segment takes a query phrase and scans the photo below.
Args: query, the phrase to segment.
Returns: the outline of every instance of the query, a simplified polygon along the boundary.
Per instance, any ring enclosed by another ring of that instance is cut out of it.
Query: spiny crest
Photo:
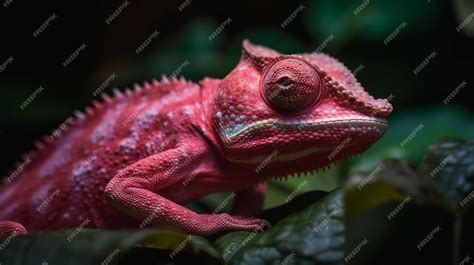
[[[172,77],[170,81],[164,74],[159,82],[154,78],[151,83],[145,81],[142,86],[134,82],[133,89],[127,87],[122,91],[115,87],[112,91],[114,96],[110,96],[106,93],[101,93],[102,102],[93,99],[92,106],[94,107],[85,107],[85,113],[78,110],[75,111],[75,115],[78,120],[83,120],[90,116],[94,115],[99,111],[118,103],[119,102],[128,99],[132,97],[145,95],[149,93],[163,95],[171,91],[175,90],[184,89],[188,85],[193,84],[192,82],[185,80],[182,76],[179,80],[175,77]]]
[[[27,165],[34,164],[35,158],[40,157],[51,151],[55,142],[66,134],[86,121],[88,117],[92,117],[103,111],[124,100],[126,100],[132,97],[145,95],[150,93],[156,95],[165,95],[171,91],[175,91],[180,89],[184,89],[193,83],[184,79],[183,77],[178,78],[174,77],[170,79],[164,75],[163,75],[160,81],[153,79],[151,83],[146,81],[141,86],[135,82],[133,89],[125,88],[123,92],[115,87],[113,90],[113,94],[111,97],[106,93],[101,93],[102,102],[96,99],[92,99],[92,106],[85,107],[84,111],[74,110],[74,118],[68,119],[56,129],[52,130],[51,134],[42,136],[40,141],[34,141],[34,148],[21,156],[22,160],[23,161],[15,163],[15,168],[9,171],[7,175],[10,175],[21,165],[26,161],[31,160],[31,162]],[[60,129],[60,134],[56,135],[54,134]]]

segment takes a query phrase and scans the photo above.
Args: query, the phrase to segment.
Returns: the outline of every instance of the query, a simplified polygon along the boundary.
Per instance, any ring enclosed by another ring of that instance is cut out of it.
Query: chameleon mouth
[[[242,127],[237,130],[228,128],[223,130],[225,136],[228,141],[234,140],[240,136],[259,130],[267,128],[283,129],[287,131],[306,130],[319,130],[333,127],[342,126],[349,128],[353,126],[361,127],[362,126],[371,127],[377,131],[384,132],[388,125],[387,121],[385,119],[373,117],[353,116],[342,118],[326,118],[310,121],[292,120],[294,121],[278,119],[268,119],[254,122]]]
[[[303,158],[315,153],[319,153],[328,152],[335,149],[332,147],[321,147],[311,146],[297,152],[289,153],[280,153],[273,158],[272,159],[273,162],[283,162],[292,161]],[[256,155],[247,159],[227,158],[232,161],[243,164],[250,164],[257,165],[261,163],[268,157],[268,154],[264,155]],[[353,144],[348,144],[344,146],[345,149],[349,148],[353,146]]]

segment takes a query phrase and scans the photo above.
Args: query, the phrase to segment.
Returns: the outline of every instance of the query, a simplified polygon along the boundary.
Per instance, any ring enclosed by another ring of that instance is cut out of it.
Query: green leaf
[[[421,203],[426,203],[442,205],[443,203],[436,192],[432,183],[427,178],[423,178],[417,175],[415,171],[408,165],[407,161],[401,160],[386,160],[370,172],[366,173],[358,172],[353,174],[346,186],[344,198],[347,206],[346,211],[346,221],[348,225],[351,225],[355,219],[366,211],[370,209],[386,202],[396,202],[400,203],[409,196],[410,200],[414,198]]]
[[[385,161],[371,172],[353,174],[345,190],[347,255],[357,250],[357,254],[349,257],[352,264],[387,264],[416,263],[457,264],[468,254],[468,246],[472,246],[472,228],[462,225],[472,223],[474,215],[469,209],[460,210],[460,202],[465,201],[467,209],[466,195],[473,183],[473,172],[471,168],[474,152],[472,141],[466,142],[453,140],[435,143],[430,148],[416,172],[405,161],[393,160]],[[465,226],[470,232],[465,233]],[[366,242],[361,248],[361,242]],[[390,241],[390,247],[385,243]]]
[[[474,195],[474,140],[464,141],[451,139],[438,142],[430,146],[422,162],[418,168],[419,174],[432,178],[438,191],[442,194],[454,213],[455,221],[453,229],[454,237],[454,255],[458,261],[470,253],[474,244],[472,237],[474,230],[471,225],[474,219],[473,203]]]
[[[428,177],[432,177],[438,189],[446,198],[454,209],[458,209],[463,208],[469,204],[470,200],[463,200],[473,191],[474,185],[474,140],[467,141],[455,140],[440,141],[430,146],[423,160],[418,169],[418,173]]]
[[[7,264],[11,265],[18,264],[26,265],[41,264],[60,264],[65,265],[82,264],[160,264],[156,262],[170,262],[167,264],[188,264],[194,260],[199,259],[206,262],[201,264],[219,264],[220,255],[206,239],[196,236],[191,236],[166,229],[136,230],[132,231],[126,230],[114,231],[90,229],[78,230],[71,229],[48,232],[40,232],[14,237],[0,252],[0,264]]]
[[[263,232],[259,229],[251,232],[235,232],[224,235],[214,243],[223,255],[225,261],[229,264],[279,264],[283,262],[290,264],[339,264],[343,256],[344,232],[342,202],[342,194],[339,190],[330,193],[316,203],[304,209],[285,218],[268,230]]]

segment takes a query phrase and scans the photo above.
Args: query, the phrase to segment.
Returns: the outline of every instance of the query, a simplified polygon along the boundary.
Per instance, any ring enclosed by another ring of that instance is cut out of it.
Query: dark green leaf
[[[467,141],[455,140],[447,140],[445,141],[440,141],[430,146],[423,160],[418,169],[419,174],[424,175],[433,179],[437,187],[446,197],[453,208],[464,208],[470,202],[469,195],[473,190],[474,186],[474,140]]]
[[[270,229],[264,232],[258,230],[251,232],[236,232],[230,233],[218,239],[215,244],[221,251],[227,263],[232,264],[279,264],[286,261],[287,264],[341,264],[341,259],[344,255],[342,248],[344,243],[344,232],[342,202],[342,195],[340,191],[334,191],[329,194],[319,201],[304,210],[291,215],[283,219]]]
[[[469,198],[467,193],[472,184],[472,172],[470,168],[474,155],[474,149],[471,141],[466,143],[462,141],[443,141],[431,146],[417,172],[411,169],[405,161],[386,161],[380,165],[373,172],[354,174],[350,180],[345,192],[347,245],[346,254],[353,252],[364,242],[363,251],[359,249],[356,255],[351,256],[351,262],[355,264],[371,264],[375,262],[380,264],[423,263],[456,264],[469,253],[468,249],[472,244],[471,237],[462,232],[464,228],[463,223],[472,223],[472,213],[458,211],[463,198]],[[385,243],[390,241],[390,247]]]
[[[219,254],[206,239],[196,236],[192,236],[168,230],[161,229],[128,231],[127,230],[113,231],[90,229],[81,230],[64,230],[48,232],[31,233],[27,235],[14,237],[0,252],[0,263],[9,265],[20,264],[24,265],[53,264],[71,265],[76,264],[82,265],[87,264],[158,264],[168,262],[167,264],[187,264],[199,257],[208,263],[204,264],[217,264],[220,259]]]

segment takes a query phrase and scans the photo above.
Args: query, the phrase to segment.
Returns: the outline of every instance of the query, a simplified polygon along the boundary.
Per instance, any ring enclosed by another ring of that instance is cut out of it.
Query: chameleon
[[[206,77],[196,83],[180,78],[163,76],[160,81],[145,82],[141,85],[135,84],[133,89],[115,90],[112,97],[104,93],[101,100],[94,100],[91,106],[80,112],[57,131],[36,144],[36,148],[23,156],[24,160],[0,185],[0,239],[37,231],[46,231],[80,227],[106,229],[138,228],[148,226],[169,228],[188,233],[205,236],[228,230],[251,230],[271,227],[267,221],[254,217],[262,210],[266,191],[265,180],[278,179],[297,174],[313,174],[339,161],[362,153],[382,137],[388,127],[386,116],[392,112],[392,106],[387,99],[376,99],[368,94],[349,69],[336,59],[323,53],[283,54],[273,49],[244,40],[240,60],[233,70],[222,79]],[[210,193],[231,192],[235,194],[230,212],[197,213],[184,206]]]

